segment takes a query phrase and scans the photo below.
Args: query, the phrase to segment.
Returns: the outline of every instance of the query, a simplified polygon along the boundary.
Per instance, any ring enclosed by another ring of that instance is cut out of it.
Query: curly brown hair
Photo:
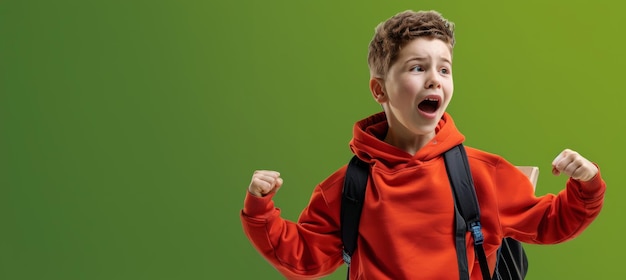
[[[442,17],[440,13],[435,11],[417,11],[408,10],[399,13],[378,25],[375,30],[375,34],[369,45],[368,59],[368,63],[372,77],[385,78],[388,70],[395,61],[402,47],[414,39],[421,37],[435,38],[441,40],[449,45],[451,52],[455,44],[454,33],[454,23]]]

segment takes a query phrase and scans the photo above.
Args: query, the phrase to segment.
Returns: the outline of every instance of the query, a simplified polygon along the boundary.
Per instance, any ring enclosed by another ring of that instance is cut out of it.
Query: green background
[[[624,113],[624,6],[615,1],[352,1],[57,1],[0,1],[0,279],[281,279],[280,275],[253,249],[243,233],[238,215],[254,169],[280,170],[286,183],[275,199],[285,218],[296,219],[315,185],[348,161],[352,123],[380,110],[368,91],[367,47],[376,25],[399,11],[435,9],[457,24],[457,43],[454,54],[455,95],[449,109],[469,145],[502,155],[514,164],[540,166],[538,194],[559,192],[567,178],[550,175],[550,162],[563,148],[572,148],[600,165],[608,187],[605,208],[596,221],[577,240],[554,246],[527,246],[530,263],[529,279],[598,279],[621,275],[625,207],[618,175],[623,174]],[[327,279],[344,279],[344,266]]]

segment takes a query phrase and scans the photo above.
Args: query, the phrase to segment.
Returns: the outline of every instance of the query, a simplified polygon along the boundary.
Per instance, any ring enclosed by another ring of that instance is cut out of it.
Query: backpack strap
[[[464,254],[459,254],[465,252],[465,230],[471,231],[476,255],[479,261],[483,279],[490,280],[491,278],[483,245],[484,239],[480,222],[480,213],[470,169],[465,150],[462,143],[444,153],[444,158],[455,201],[456,222],[457,228],[456,232],[457,254],[460,269],[467,267],[467,260]],[[459,223],[459,215],[466,224]],[[465,274],[469,276],[467,271],[460,271],[461,275]],[[461,237],[463,239],[461,244],[458,243]],[[462,252],[459,252],[462,246]]]
[[[341,235],[344,247],[343,250],[343,258],[348,267],[348,280],[349,278],[349,269],[351,261],[351,257],[357,246],[358,233],[359,225],[363,203],[365,196],[365,191],[369,174],[369,165],[361,160],[355,155],[350,161],[347,167],[342,194],[341,211],[340,217]]]

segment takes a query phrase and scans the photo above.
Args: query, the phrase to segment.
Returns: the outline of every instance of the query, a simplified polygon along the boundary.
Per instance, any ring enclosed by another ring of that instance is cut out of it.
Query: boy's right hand
[[[281,187],[284,179],[280,178],[280,173],[275,171],[262,170],[258,170],[254,172],[248,190],[251,194],[258,197],[262,197],[267,195],[272,192],[276,192]]]

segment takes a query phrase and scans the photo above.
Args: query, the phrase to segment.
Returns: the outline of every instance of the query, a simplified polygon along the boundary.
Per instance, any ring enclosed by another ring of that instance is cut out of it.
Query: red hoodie
[[[413,155],[382,141],[388,128],[384,113],[379,113],[355,124],[351,148],[358,157],[371,165],[371,173],[369,178],[359,231],[358,246],[352,258],[350,279],[459,279],[454,238],[454,202],[442,155],[446,151],[464,141],[464,136],[457,130],[450,115],[446,113],[438,125],[435,138]],[[582,232],[600,212],[603,203],[605,184],[599,173],[592,180],[585,182],[569,179],[564,190],[557,195],[535,196],[531,183],[516,167],[499,156],[475,149],[466,146],[467,154],[480,207],[481,219],[485,241],[484,246],[492,271],[495,265],[496,252],[503,237],[512,237],[522,242],[538,244],[554,244],[574,238]],[[275,208],[271,195],[262,198],[247,194],[241,216],[244,231],[258,251],[288,279],[315,279],[330,274],[342,264],[342,243],[340,237],[340,204],[346,166],[343,166],[315,188],[308,206],[304,209],[296,223],[281,218],[279,209]],[[471,279],[482,279],[478,262],[475,258],[471,238],[467,235],[467,254]],[[598,189],[593,193],[584,193],[582,189]]]

